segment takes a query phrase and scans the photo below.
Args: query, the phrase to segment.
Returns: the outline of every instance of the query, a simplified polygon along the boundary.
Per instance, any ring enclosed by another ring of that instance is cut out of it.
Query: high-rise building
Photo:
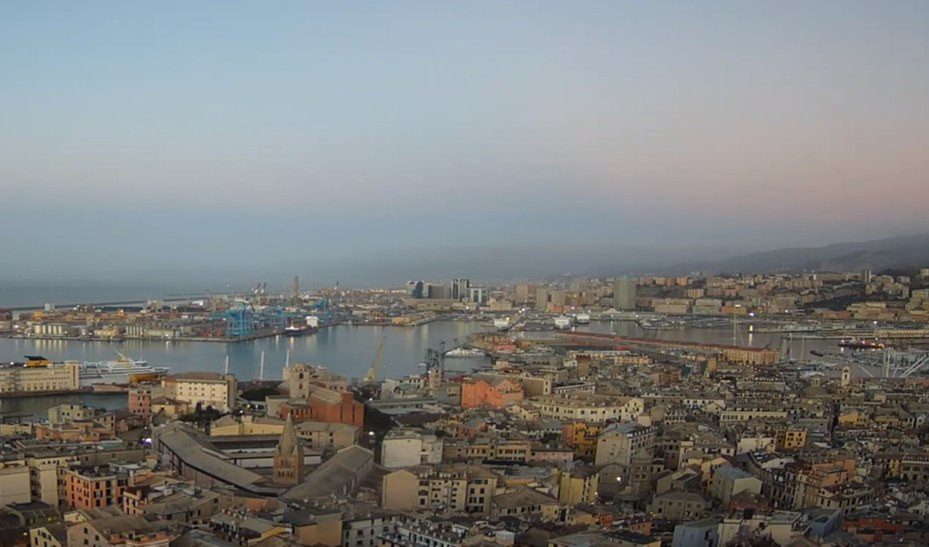
[[[415,299],[420,299],[424,298],[425,294],[425,283],[422,281],[410,281],[407,285],[410,296]]]
[[[445,284],[427,284],[427,298],[432,299],[446,299],[448,296]]]
[[[553,306],[559,306],[563,307],[566,302],[566,295],[564,290],[559,289],[555,289],[550,291],[550,301]]]
[[[616,310],[634,310],[636,307],[636,280],[626,277],[622,277],[614,281],[613,306]]]
[[[516,285],[515,290],[516,303],[520,304],[524,304],[529,301],[530,289],[530,285],[525,283],[521,283]]]
[[[467,298],[469,302],[479,304],[485,304],[488,302],[490,293],[489,289],[482,287],[470,287],[468,290],[468,294]]]
[[[549,292],[547,288],[539,286],[536,290],[535,306],[536,310],[541,311],[546,311],[549,299]]]
[[[457,278],[453,280],[451,297],[452,299],[461,301],[469,298],[470,294],[469,290],[471,286],[470,279],[462,278]]]

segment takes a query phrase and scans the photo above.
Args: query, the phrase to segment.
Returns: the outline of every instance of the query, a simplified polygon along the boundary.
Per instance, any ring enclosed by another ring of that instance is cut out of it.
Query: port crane
[[[365,384],[371,384],[375,382],[380,364],[383,359],[383,353],[386,340],[386,336],[383,336],[378,347],[375,357],[364,380]]]

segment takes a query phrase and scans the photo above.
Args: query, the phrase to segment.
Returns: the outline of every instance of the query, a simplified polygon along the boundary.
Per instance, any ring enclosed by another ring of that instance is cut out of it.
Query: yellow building
[[[727,347],[722,349],[721,353],[723,358],[730,363],[748,365],[769,365],[778,363],[782,359],[779,351],[771,349],[739,347]]]
[[[799,429],[787,427],[776,432],[775,439],[775,444],[776,450],[792,450],[804,447],[807,441],[807,433],[805,429]]]
[[[492,515],[497,519],[509,516],[515,516],[538,515],[542,522],[553,522],[557,519],[560,507],[559,501],[550,496],[527,487],[519,487],[512,491],[494,496]]]
[[[596,453],[598,438],[602,429],[600,425],[583,422],[577,422],[565,428],[566,434],[565,443],[572,447],[576,456],[582,458],[593,458]]]
[[[299,545],[314,545],[339,546],[343,544],[342,537],[343,532],[342,519],[342,511],[338,510],[330,513],[317,512],[307,519],[301,512],[297,513],[298,517],[284,517],[285,521],[292,525],[294,535]]]
[[[382,507],[389,510],[404,511],[442,508],[450,511],[486,515],[490,513],[492,500],[498,484],[499,476],[483,467],[465,464],[444,464],[433,466],[420,466],[399,470],[385,475],[382,480]]]
[[[597,501],[597,487],[599,475],[596,469],[592,467],[582,466],[576,466],[573,470],[561,472],[559,483],[558,501],[563,504],[569,506],[593,503]]]
[[[231,436],[272,435],[278,436],[283,432],[285,421],[279,418],[275,418],[244,416],[239,420],[227,415],[215,421],[210,428],[210,436],[216,437]]]
[[[0,394],[14,392],[74,391],[80,387],[79,374],[79,364],[75,362],[67,362],[63,363],[49,363],[37,366],[11,365],[0,365]]]

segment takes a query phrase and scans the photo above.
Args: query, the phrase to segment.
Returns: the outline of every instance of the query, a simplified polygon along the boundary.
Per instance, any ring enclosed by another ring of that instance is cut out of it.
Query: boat
[[[591,317],[589,313],[583,312],[575,315],[575,323],[579,325],[585,325],[590,323]]]
[[[840,347],[859,350],[864,350],[881,349],[885,348],[885,344],[881,342],[873,340],[864,340],[852,338],[853,339],[842,339],[838,344]]]
[[[553,321],[555,328],[560,330],[569,329],[573,324],[573,318],[566,316],[558,316],[560,317],[555,317]]]
[[[307,332],[306,328],[295,325],[288,325],[284,330],[283,334],[288,337],[297,337],[305,335]]]
[[[153,367],[143,360],[134,360],[121,355],[119,359],[107,361],[87,362],[79,363],[80,386],[90,386],[98,384],[110,384],[127,385],[144,381],[156,380],[168,373],[169,367]]]
[[[493,324],[494,328],[501,331],[505,331],[509,329],[511,325],[509,318],[497,318],[499,319],[494,319]]]
[[[465,348],[461,347],[450,350],[445,353],[445,357],[458,358],[480,357],[484,357],[485,354],[482,350],[474,348]]]
[[[665,319],[640,319],[636,321],[638,326],[644,330],[674,330],[683,328],[683,323]]]

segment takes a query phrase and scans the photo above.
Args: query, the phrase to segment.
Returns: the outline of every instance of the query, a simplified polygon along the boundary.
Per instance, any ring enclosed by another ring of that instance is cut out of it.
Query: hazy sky
[[[548,245],[594,249],[631,244],[746,249],[867,238],[929,230],[929,1],[695,2],[477,2],[197,2],[7,2],[0,5],[0,213],[7,220],[0,250],[0,278],[22,276],[24,261],[44,261],[43,275],[109,276],[150,271],[154,275],[261,275],[269,271],[325,276],[378,276],[379,257],[395,254],[390,275],[401,276],[403,260],[441,263],[491,246],[498,258],[544,254]],[[520,245],[530,245],[523,255],[507,253]]]

